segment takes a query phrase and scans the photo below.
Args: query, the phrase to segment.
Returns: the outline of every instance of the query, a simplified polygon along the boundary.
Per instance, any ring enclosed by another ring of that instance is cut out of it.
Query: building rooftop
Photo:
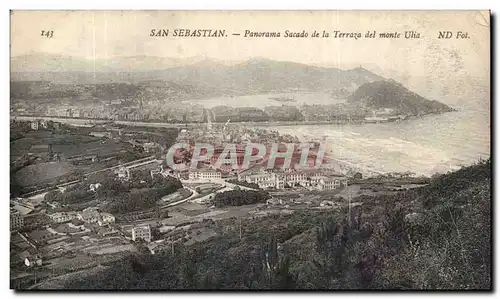
[[[190,170],[190,172],[195,173],[209,173],[220,172],[220,170],[218,170],[210,168],[199,168],[201,169]]]
[[[150,227],[150,225],[145,225],[141,226],[133,227],[132,230],[148,230],[152,229]]]
[[[90,210],[86,209],[80,212],[79,211],[79,215],[84,219],[98,218],[100,215],[98,211],[94,209]]]
[[[252,174],[245,176],[248,178],[264,178],[269,177],[270,179],[271,175],[272,174],[263,173],[265,174]]]
[[[77,213],[73,211],[62,211],[60,212],[55,212],[49,215],[50,216],[54,217],[61,216],[75,216]]]
[[[22,215],[26,215],[30,213],[34,210],[34,207],[27,204],[15,204],[12,208],[17,211]]]

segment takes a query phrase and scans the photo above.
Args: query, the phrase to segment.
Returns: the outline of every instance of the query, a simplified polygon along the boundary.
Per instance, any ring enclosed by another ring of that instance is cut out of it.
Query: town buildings
[[[95,192],[103,185],[100,183],[96,183],[94,184],[90,184],[89,189],[90,191]]]
[[[55,213],[47,215],[51,218],[51,220],[56,223],[61,223],[65,222],[70,221],[77,218],[77,213],[75,212],[57,212]]]
[[[341,187],[342,186],[347,186],[347,178],[339,175],[322,175],[319,171],[278,171],[274,172],[268,171],[262,171],[258,173],[252,173],[238,176],[238,180],[250,183],[257,184],[260,188],[265,189],[269,188],[282,189],[287,186],[292,187],[297,185],[308,188],[312,190],[333,190]]]
[[[34,121],[30,123],[30,126],[32,130],[37,130],[39,129],[39,125],[38,121]]]
[[[37,255],[33,255],[35,256],[30,256],[25,258],[24,263],[27,267],[42,266],[42,258]]]
[[[10,230],[12,231],[16,231],[23,227],[24,225],[24,221],[23,217],[20,212],[13,208],[10,208]]]
[[[132,228],[132,240],[135,241],[141,239],[149,243],[152,239],[151,233],[151,229],[149,225],[145,225],[147,226],[141,226]]]
[[[120,167],[119,169],[115,171],[116,174],[119,179],[124,180],[129,180],[130,178],[130,172],[128,168],[124,167]]]
[[[100,219],[98,220],[98,224],[101,226],[108,224],[113,223],[115,222],[115,218],[112,214],[104,212],[101,212],[100,215]]]
[[[190,171],[189,174],[189,179],[192,180],[204,180],[221,179],[222,175],[220,171],[212,169],[195,169],[197,170]]]
[[[78,212],[77,217],[80,220],[89,223],[96,223],[99,221],[100,217],[100,215],[97,209],[98,208],[91,207],[89,208],[87,208],[82,211]]]
[[[115,218],[112,214],[105,212],[100,212],[97,208],[93,207],[89,207],[80,212],[78,212],[77,217],[80,220],[89,223],[96,223],[101,226],[115,222]]]

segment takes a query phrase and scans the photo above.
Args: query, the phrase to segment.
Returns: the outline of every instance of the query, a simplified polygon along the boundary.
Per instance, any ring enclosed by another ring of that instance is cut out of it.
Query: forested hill
[[[375,109],[386,108],[390,108],[395,109],[398,113],[402,113],[410,115],[422,115],[432,113],[440,113],[453,111],[452,108],[440,102],[433,100],[429,100],[409,90],[402,85],[392,80],[386,81],[377,81],[363,84],[350,96],[349,101],[351,103],[356,104]]]
[[[242,238],[240,239],[237,219],[216,221],[204,221],[203,225],[222,233],[206,241],[188,246],[177,247],[174,254],[170,251],[154,255],[143,253],[128,257],[95,275],[72,280],[66,283],[66,288],[75,289],[330,289],[491,289],[491,254],[490,250],[491,224],[490,214],[491,202],[491,162],[488,160],[439,177],[433,178],[428,186],[394,195],[356,199],[364,204],[353,211],[351,225],[347,225],[347,211],[309,211],[297,212],[291,215],[273,216],[256,219],[247,218],[242,221]]]

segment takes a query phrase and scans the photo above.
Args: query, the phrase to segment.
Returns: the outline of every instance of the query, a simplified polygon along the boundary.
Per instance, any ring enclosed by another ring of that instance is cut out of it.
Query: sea
[[[427,176],[457,170],[463,166],[470,165],[482,159],[487,159],[490,155],[490,115],[489,110],[461,110],[456,112],[451,112],[438,115],[428,115],[395,123],[339,125],[300,125],[267,127],[281,133],[296,136],[303,140],[321,140],[327,143],[327,152],[328,156],[361,168],[383,173],[394,172],[410,172],[418,176]]]
[[[310,125],[287,125],[265,126],[264,128],[295,136],[304,141],[321,140],[327,143],[327,155],[332,158],[363,169],[380,173],[399,172],[410,172],[418,176],[431,176],[437,173],[444,173],[456,170],[463,166],[470,165],[482,159],[487,159],[490,155],[490,119],[489,100],[486,98],[462,101],[462,105],[451,105],[459,111],[440,114],[433,114],[420,117],[414,117],[398,123],[360,124],[336,125],[332,124]],[[216,98],[196,101],[208,108],[218,105],[243,106],[253,106],[263,108],[264,104],[274,103],[269,99],[269,95],[238,97],[237,101],[233,98]],[[320,104],[332,101],[330,96],[323,94],[312,93],[297,98],[298,103],[307,103],[312,104],[311,100],[315,99],[314,104]],[[464,102],[475,103],[463,106]]]

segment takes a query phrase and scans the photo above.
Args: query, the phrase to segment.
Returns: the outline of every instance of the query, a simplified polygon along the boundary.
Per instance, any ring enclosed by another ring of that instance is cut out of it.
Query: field
[[[101,169],[107,167],[109,163],[116,164],[112,161],[99,163],[94,163],[90,162],[81,164],[75,164],[65,161],[71,157],[81,155],[96,155],[102,158],[109,156],[116,156],[128,150],[130,145],[114,140],[97,138],[87,135],[87,131],[77,132],[63,132],[55,133],[48,131],[31,131],[22,133],[22,138],[16,139],[10,142],[10,154],[12,176],[14,177],[18,186],[23,187],[33,186],[50,183],[62,176],[72,174],[76,172],[84,173]],[[33,159],[38,155],[28,156],[28,154],[34,145],[52,145],[52,153],[58,153],[61,162],[47,162],[47,155],[42,161]]]
[[[19,185],[24,187],[27,186],[37,185],[50,182],[58,177],[68,174],[76,168],[72,164],[65,162],[49,162],[47,163],[41,163],[30,165],[21,169],[15,173],[15,177]]]
[[[81,134],[77,133],[52,133],[48,131],[31,131],[23,134],[23,138],[17,139],[10,143],[11,157],[19,157],[27,154],[33,145],[50,144],[54,153],[59,153],[62,160],[63,160],[72,156],[85,154],[86,155],[98,154],[103,156],[117,152],[126,148],[125,144],[111,140],[103,139],[86,135],[83,131]]]

